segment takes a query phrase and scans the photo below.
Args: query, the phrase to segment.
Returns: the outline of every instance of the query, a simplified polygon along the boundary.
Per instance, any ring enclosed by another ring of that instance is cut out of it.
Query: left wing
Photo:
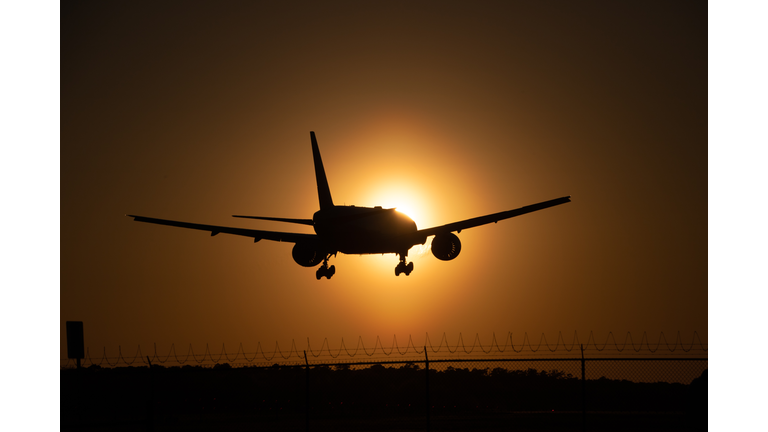
[[[135,219],[134,221],[150,223],[212,232],[210,236],[214,236],[220,233],[230,234],[253,238],[255,243],[263,239],[282,242],[289,242],[294,243],[307,240],[313,240],[318,237],[314,234],[289,233],[238,228],[217,226],[176,221],[161,219],[132,215],[126,215]]]
[[[462,230],[483,225],[518,216],[540,210],[570,202],[570,196],[567,196],[527,206],[512,210],[487,215],[465,220],[440,226],[419,230],[418,233],[425,236],[429,236],[448,233],[456,231],[461,232]]]

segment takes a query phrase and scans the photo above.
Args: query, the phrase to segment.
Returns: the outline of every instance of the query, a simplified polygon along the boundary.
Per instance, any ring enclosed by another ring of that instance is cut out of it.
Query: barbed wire
[[[122,347],[118,346],[118,357],[108,357],[104,346],[101,359],[97,362],[93,361],[88,347],[85,352],[84,365],[91,365],[115,367],[122,363],[129,367],[138,362],[144,367],[151,362],[162,365],[169,362],[185,366],[192,357],[192,362],[198,365],[203,365],[207,358],[210,363],[218,364],[224,359],[229,363],[234,363],[242,357],[245,363],[252,365],[256,363],[269,363],[279,356],[278,361],[308,362],[308,354],[314,359],[325,358],[338,359],[343,351],[350,360],[361,352],[370,358],[379,355],[388,358],[396,351],[398,356],[422,356],[427,348],[434,354],[446,353],[450,355],[473,354],[477,349],[487,355],[503,354],[510,350],[516,354],[522,354],[526,351],[535,354],[544,348],[551,353],[565,352],[570,353],[575,350],[580,354],[582,347],[578,333],[574,332],[570,346],[565,339],[560,331],[552,348],[543,332],[535,348],[526,331],[521,342],[517,347],[512,340],[512,332],[508,332],[502,348],[494,333],[486,350],[477,333],[469,349],[460,333],[453,350],[447,339],[447,333],[443,334],[436,349],[427,332],[425,336],[425,342],[421,349],[417,348],[411,335],[403,351],[399,345],[395,334],[389,348],[385,348],[378,335],[370,352],[365,346],[361,335],[353,352],[347,347],[343,338],[335,355],[326,337],[316,353],[311,347],[310,339],[307,337],[307,349],[300,353],[293,339],[286,356],[276,341],[274,351],[264,351],[259,341],[254,353],[248,353],[244,350],[242,341],[231,359],[223,343],[218,357],[214,358],[208,343],[200,357],[194,352],[191,342],[183,360],[177,353],[173,342],[164,360],[157,352],[157,343],[151,357],[143,355],[140,344],[133,358],[129,361],[122,353]],[[631,332],[627,332],[621,345],[610,331],[601,346],[595,339],[594,332],[591,332],[583,349],[588,352],[593,350],[599,353],[607,351],[622,353],[628,349],[633,353],[641,353],[644,349],[651,354],[657,354],[660,350],[665,349],[664,353],[674,353],[679,350],[689,354],[695,347],[696,351],[706,353],[708,349],[695,330],[687,349],[678,330],[673,345],[670,344],[664,332],[660,332],[658,339],[653,347],[647,333],[643,332],[639,343],[635,344]],[[62,359],[62,367],[71,367],[73,359]]]

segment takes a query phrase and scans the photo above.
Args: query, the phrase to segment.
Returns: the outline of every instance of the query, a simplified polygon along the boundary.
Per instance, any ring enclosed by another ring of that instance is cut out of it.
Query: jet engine
[[[432,242],[431,247],[432,254],[439,260],[447,261],[455,259],[459,254],[461,250],[461,243],[458,237],[452,233],[445,234],[440,234],[435,236]]]
[[[310,243],[301,243],[297,242],[292,249],[292,257],[296,263],[304,267],[313,267],[322,262],[326,255],[320,251],[316,244]]]

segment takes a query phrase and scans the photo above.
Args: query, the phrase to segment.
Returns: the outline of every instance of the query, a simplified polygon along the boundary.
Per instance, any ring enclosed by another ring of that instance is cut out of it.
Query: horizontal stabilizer
[[[248,218],[253,219],[274,221],[306,225],[313,226],[314,224],[312,219],[298,219],[288,218],[266,217],[253,216],[237,215],[233,215],[233,217],[242,218]]]

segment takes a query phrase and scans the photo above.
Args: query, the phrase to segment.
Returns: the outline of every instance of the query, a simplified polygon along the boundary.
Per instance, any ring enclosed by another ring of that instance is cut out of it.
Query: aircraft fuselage
[[[404,253],[413,246],[417,244],[424,244],[427,237],[419,234],[415,223],[410,217],[393,209],[384,209],[380,207],[335,206],[319,210],[313,216],[314,229],[321,241],[328,249],[348,254]]]

